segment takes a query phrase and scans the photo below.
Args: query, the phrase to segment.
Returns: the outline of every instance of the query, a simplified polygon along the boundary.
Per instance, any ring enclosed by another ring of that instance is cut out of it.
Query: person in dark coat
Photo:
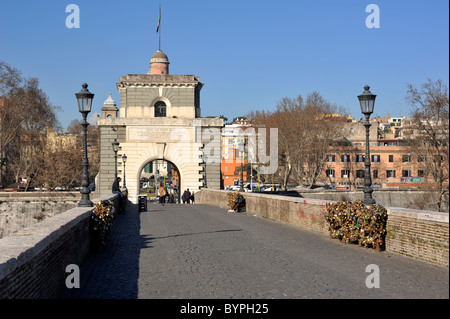
[[[232,210],[236,212],[240,212],[241,208],[244,208],[245,206],[245,201],[244,197],[240,194],[236,197],[235,203],[232,209]]]
[[[190,202],[191,193],[190,192],[188,188],[183,194],[183,203],[185,203],[189,204]]]
[[[118,213],[124,213],[124,195],[120,189],[120,187],[119,183],[120,183],[121,179],[120,177],[116,177],[118,178],[113,182],[112,187],[112,192],[113,194],[117,194],[119,195],[118,204]]]
[[[112,187],[112,193],[115,194],[119,194],[120,197],[123,197],[123,193],[121,192],[119,184],[121,180],[120,176],[119,178],[118,176],[117,179],[113,182]]]

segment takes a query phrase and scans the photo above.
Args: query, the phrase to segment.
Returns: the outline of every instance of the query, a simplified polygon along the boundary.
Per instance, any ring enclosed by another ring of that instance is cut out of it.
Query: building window
[[[443,159],[444,159],[442,155],[434,155],[434,161],[435,163],[439,163],[443,161]]]
[[[342,155],[341,158],[341,162],[349,162],[350,160],[350,156],[348,155]]]
[[[166,117],[166,105],[163,101],[160,101],[156,102],[154,108],[155,106],[155,117]]]
[[[411,171],[409,170],[402,170],[402,177],[411,177]]]
[[[363,155],[358,154],[357,156],[356,154],[356,162],[364,162],[365,160],[365,156]]]
[[[335,162],[335,155],[327,155],[327,162]]]
[[[395,170],[387,170],[386,173],[386,177],[389,178],[395,178]]]
[[[394,162],[394,155],[389,155],[389,162]]]
[[[425,177],[425,171],[423,170],[418,170],[418,177]]]
[[[153,173],[153,162],[151,162],[149,163],[145,166],[145,173]]]
[[[402,162],[410,162],[411,160],[411,159],[410,155],[402,155]]]
[[[362,169],[356,171],[356,177],[359,178],[364,178],[365,173],[364,170],[360,170]]]
[[[426,162],[427,158],[427,156],[425,155],[418,155],[418,162]]]
[[[327,169],[326,172],[326,176],[330,178],[334,178],[335,176],[335,170],[333,169]]]
[[[380,162],[380,155],[372,155],[371,158],[372,162],[377,163],[375,162]]]
[[[373,170],[372,173],[372,177],[375,178],[373,179],[378,178],[378,170]]]
[[[341,170],[341,178],[349,178],[350,174],[350,171],[347,169],[343,169],[345,170]]]

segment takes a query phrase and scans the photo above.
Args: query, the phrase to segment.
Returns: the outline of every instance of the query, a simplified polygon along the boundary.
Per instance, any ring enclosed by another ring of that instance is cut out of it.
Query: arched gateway
[[[127,155],[124,173],[130,201],[137,203],[140,185],[140,174],[145,165],[154,160],[165,160],[172,163],[177,167],[180,177],[180,191],[186,189],[197,190],[203,187],[220,189],[220,173],[221,139],[220,130],[223,126],[223,118],[200,118],[200,91],[203,86],[198,77],[191,75],[168,75],[168,58],[162,51],[156,51],[150,62],[150,71],[146,74],[129,74],[121,77],[117,85],[120,95],[120,116],[117,116],[118,110],[110,95],[102,107],[103,117],[97,119],[101,134],[100,167],[97,188],[99,195],[110,194],[115,174],[115,165],[114,154],[111,143],[116,139],[120,143],[117,158],[118,176],[124,177],[122,155]]]
[[[158,191],[160,185],[165,185],[167,193],[172,195],[172,202],[175,202],[180,197],[181,181],[181,176],[178,167],[173,163],[169,161],[161,159],[152,159],[147,163],[146,163],[140,172],[140,176],[138,178],[140,181],[140,190],[144,193],[152,193],[159,196]]]

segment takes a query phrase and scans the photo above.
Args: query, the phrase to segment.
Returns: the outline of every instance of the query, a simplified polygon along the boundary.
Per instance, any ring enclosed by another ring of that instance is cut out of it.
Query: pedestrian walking
[[[190,202],[191,193],[190,192],[188,188],[183,194],[183,201],[184,205],[185,203],[189,204]]]
[[[162,186],[164,185],[160,185],[159,190],[159,200],[162,205],[163,207],[165,202],[166,191],[164,187]]]

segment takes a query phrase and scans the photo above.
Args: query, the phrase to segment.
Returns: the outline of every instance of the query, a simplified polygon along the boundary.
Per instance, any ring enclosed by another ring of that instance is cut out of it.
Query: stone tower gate
[[[137,203],[139,191],[139,177],[144,166],[151,161],[163,159],[172,163],[177,167],[180,175],[180,190],[190,189],[194,191],[204,187],[220,189],[221,129],[223,125],[223,118],[200,118],[200,91],[203,86],[198,77],[191,75],[170,75],[168,71],[169,58],[161,51],[156,51],[150,62],[150,71],[146,74],[129,74],[121,77],[117,85],[120,95],[120,112],[110,95],[102,108],[103,116],[97,120],[101,133],[100,168],[97,184],[97,190],[101,195],[110,193],[115,173],[115,162],[112,142],[116,139],[120,143],[117,159],[118,176],[124,177],[122,158],[123,153],[127,156],[125,171],[126,184],[130,201]]]

